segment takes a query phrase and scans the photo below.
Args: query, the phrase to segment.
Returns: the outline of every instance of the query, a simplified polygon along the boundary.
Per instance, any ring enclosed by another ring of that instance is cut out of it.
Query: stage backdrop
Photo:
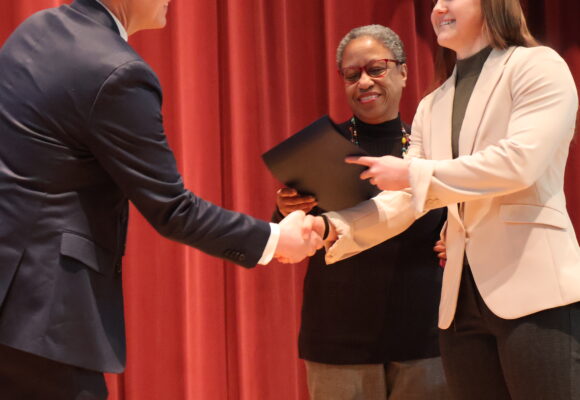
[[[416,106],[432,79],[434,39],[429,21],[432,0],[176,0],[171,2],[166,29],[136,34],[130,42],[157,71],[164,88],[164,110],[166,131],[188,188],[215,203],[268,220],[274,207],[275,190],[279,187],[261,162],[260,154],[326,112],[340,122],[349,116],[341,83],[335,71],[335,49],[341,37],[353,27],[371,23],[387,24],[400,34],[408,51],[409,81],[402,103],[402,117],[410,123]],[[287,266],[278,264],[247,270],[162,239],[133,208],[124,271],[128,345],[128,363],[125,375],[107,377],[112,399],[231,400],[284,400],[307,399],[303,364],[297,357],[296,342],[300,318],[301,294],[305,264]],[[578,0],[530,0],[525,3],[532,32],[564,56],[580,84],[580,53],[577,17],[580,11]],[[58,0],[0,0],[0,44],[25,17],[36,11],[66,3]],[[576,227],[580,231],[579,185],[580,149],[576,143],[569,161],[567,179],[568,206]]]

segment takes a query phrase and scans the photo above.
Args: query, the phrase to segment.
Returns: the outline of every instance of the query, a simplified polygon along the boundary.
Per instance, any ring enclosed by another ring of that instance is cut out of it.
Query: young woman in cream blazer
[[[578,109],[578,95],[569,68],[557,53],[546,47],[537,46],[527,29],[518,0],[440,0],[435,2],[431,18],[440,45],[456,52],[458,65],[449,78],[436,90],[421,101],[414,120],[410,151],[406,159],[364,157],[350,161],[370,167],[361,175],[386,191],[352,209],[326,214],[332,226],[326,260],[332,263],[368,248],[406,229],[413,220],[430,209],[448,206],[448,222],[442,233],[447,255],[440,307],[441,349],[448,381],[455,397],[462,400],[491,399],[580,399],[580,248],[567,211],[563,187],[565,167]],[[464,88],[458,89],[458,68],[483,56],[481,69],[472,92],[468,92],[455,142],[456,158],[452,153],[452,126],[461,110],[461,102],[453,103],[456,96],[465,96]]]

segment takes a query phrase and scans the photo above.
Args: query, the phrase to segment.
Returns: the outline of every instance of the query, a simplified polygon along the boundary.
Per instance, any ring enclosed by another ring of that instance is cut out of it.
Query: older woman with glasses
[[[403,230],[415,217],[434,207],[448,206],[448,221],[445,233],[447,256],[440,307],[441,351],[448,381],[454,398],[474,400],[531,399],[580,400],[580,247],[567,211],[563,185],[569,146],[574,134],[578,102],[576,87],[569,69],[563,59],[550,48],[538,46],[528,31],[518,0],[440,0],[435,2],[431,17],[439,45],[452,51],[457,63],[453,72],[441,69],[445,82],[420,103],[414,122],[411,146],[405,161],[395,157],[365,158],[351,161],[370,167],[362,174],[385,191],[373,200],[346,211],[327,215],[335,228],[328,239],[338,239],[326,255],[329,263],[365,249]],[[321,231],[324,221],[317,220]]]
[[[439,354],[436,321],[442,272],[432,248],[439,236],[444,211],[438,209],[421,218],[405,233],[363,253],[328,268],[324,262],[324,255],[321,251],[311,258],[304,284],[304,298],[299,343],[300,357],[306,360],[309,391],[313,400],[324,400],[445,399],[446,388]],[[344,85],[347,101],[353,113],[352,118],[338,126],[344,136],[374,156],[389,155],[402,158],[408,147],[409,127],[399,118],[399,103],[407,78],[406,57],[401,39],[391,30],[378,24],[353,29],[341,41],[337,50],[337,66]],[[276,220],[297,209],[319,215],[323,211],[316,207],[316,198],[303,196],[288,188],[278,190]]]

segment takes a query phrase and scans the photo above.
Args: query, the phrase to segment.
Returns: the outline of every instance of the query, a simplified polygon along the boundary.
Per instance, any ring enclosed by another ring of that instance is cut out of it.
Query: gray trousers
[[[327,364],[305,361],[307,373],[308,388],[311,400],[448,400],[448,395],[440,356],[435,358],[424,359],[402,362],[393,362],[386,364],[367,364],[341,365]]]

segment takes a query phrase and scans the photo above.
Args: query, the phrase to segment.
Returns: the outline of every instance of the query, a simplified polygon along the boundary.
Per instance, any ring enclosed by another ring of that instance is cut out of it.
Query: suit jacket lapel
[[[493,50],[484,64],[483,68],[477,81],[467,107],[461,129],[459,140],[459,155],[467,155],[472,154],[477,137],[479,128],[484,112],[493,92],[503,73],[505,64],[516,47],[513,47],[506,50]]]
[[[76,0],[71,4],[71,8],[75,9],[83,14],[96,21],[100,24],[111,29],[117,33],[120,34],[120,33],[115,22],[107,10],[100,4],[95,0]]]

